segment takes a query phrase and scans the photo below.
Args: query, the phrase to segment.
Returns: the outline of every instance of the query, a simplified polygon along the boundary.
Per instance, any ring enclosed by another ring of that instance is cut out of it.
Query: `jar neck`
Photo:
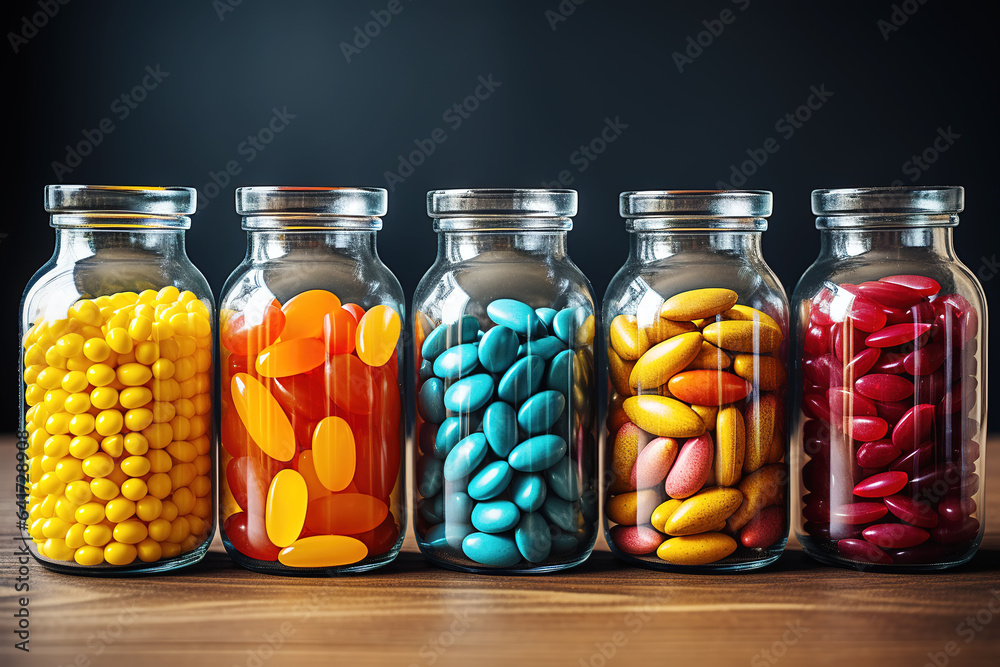
[[[954,259],[953,227],[908,227],[900,228],[860,229],[856,228],[820,229],[821,240],[820,257],[834,259],[853,257],[869,254],[876,254],[886,257],[906,254],[910,259],[915,254],[925,254],[929,257]]]
[[[451,262],[458,262],[511,255],[557,259],[564,259],[567,254],[567,232],[559,230],[534,231],[518,230],[497,230],[483,231],[438,231],[438,261]]]
[[[266,261],[275,259],[312,261],[320,257],[328,257],[334,255],[345,256],[360,260],[377,258],[376,239],[376,230],[312,229],[308,230],[249,230],[247,239],[247,259],[253,261]]]
[[[152,256],[165,259],[186,258],[184,229],[134,229],[79,227],[56,227],[55,256],[56,261],[72,261],[93,256],[101,252],[113,253],[113,259],[125,259],[129,257],[148,258]]]
[[[761,258],[761,238],[762,232],[741,230],[710,230],[690,231],[649,230],[632,232],[630,236],[630,259],[643,263],[658,261],[678,254],[735,255],[756,258]]]

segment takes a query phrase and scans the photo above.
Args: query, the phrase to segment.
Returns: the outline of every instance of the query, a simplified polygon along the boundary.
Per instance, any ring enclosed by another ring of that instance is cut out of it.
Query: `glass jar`
[[[399,376],[403,347],[400,335],[405,299],[398,281],[376,254],[376,236],[388,203],[385,189],[365,188],[240,187],[236,194],[236,208],[248,233],[247,255],[227,280],[220,302],[220,339],[222,353],[220,503],[221,534],[228,553],[241,567],[269,573],[322,575],[370,570],[392,561],[398,553],[405,528],[405,508],[400,464],[404,440],[402,413],[403,384]]]
[[[207,282],[185,254],[185,233],[197,204],[194,188],[52,185],[45,187],[45,205],[56,233],[54,256],[28,282],[20,308],[21,432],[18,445],[19,519],[32,555],[47,568],[80,574],[141,573],[170,570],[197,562],[205,554],[214,532],[212,476],[214,458],[212,414],[214,300]]]
[[[772,194],[764,191],[651,191],[622,193],[619,210],[631,235],[629,258],[610,283],[603,304],[610,386],[605,441],[605,531],[612,553],[629,563],[660,570],[744,570],[763,566],[779,558],[787,540],[787,440],[784,427],[788,306],[781,284],[761,255],[761,237],[772,208]]]
[[[415,454],[416,539],[422,552],[437,565],[470,572],[537,573],[568,568],[587,559],[595,543],[598,500],[595,429],[597,423],[593,350],[596,321],[595,298],[589,282],[567,255],[567,238],[577,206],[576,191],[515,188],[429,191],[426,204],[438,236],[437,260],[420,281],[414,297],[415,370],[417,387],[415,432],[419,450]]]
[[[984,470],[987,312],[983,290],[973,273],[955,256],[952,237],[965,201],[962,187],[884,187],[813,191],[812,208],[821,237],[820,256],[801,278],[792,300],[796,309],[795,374],[792,427],[796,475],[797,535],[807,553],[820,561],[863,569],[920,570],[947,568],[970,560],[983,536],[984,489],[980,476]]]

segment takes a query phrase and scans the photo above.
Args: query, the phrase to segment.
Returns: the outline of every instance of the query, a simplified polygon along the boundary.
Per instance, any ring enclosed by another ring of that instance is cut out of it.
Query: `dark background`
[[[340,43],[351,43],[389,0],[323,1],[205,0],[165,3],[37,0],[4,4],[6,195],[2,218],[0,311],[6,314],[0,345],[10,351],[10,380],[0,383],[5,409],[0,429],[13,431],[16,400],[13,363],[18,299],[31,274],[52,254],[53,234],[42,206],[42,187],[59,181],[53,162],[65,163],[67,150],[108,117],[114,127],[62,183],[198,186],[202,199],[188,236],[189,254],[217,292],[245,251],[245,236],[233,206],[235,185],[358,185],[386,187],[386,174],[438,127],[447,137],[391,194],[379,252],[410,294],[435,254],[435,238],[425,211],[425,192],[433,188],[539,186],[569,172],[581,206],[570,240],[571,254],[601,294],[627,254],[627,236],[617,212],[617,195],[627,189],[710,188],[732,180],[731,170],[773,137],[779,146],[742,186],[775,192],[775,211],[764,239],[765,255],[789,292],[819,250],[808,198],[812,188],[907,183],[965,185],[968,204],[955,238],[958,254],[981,278],[991,301],[997,294],[996,266],[997,36],[984,4],[941,1],[783,2],[714,0],[706,2],[440,2],[400,0],[401,11],[347,62]],[[491,75],[500,84],[456,130],[442,115]],[[267,125],[276,107],[296,116],[251,162],[239,144]],[[608,118],[628,125],[583,172],[574,151],[599,136]],[[807,102],[812,86],[833,93],[791,137],[775,123]],[[124,119],[121,97],[143,82],[147,66],[168,73]],[[951,128],[952,144],[924,170],[905,165]],[[700,35],[705,48],[679,72],[674,56]],[[242,171],[218,192],[205,186],[232,160]],[[11,32],[29,36],[14,51]],[[720,33],[709,43],[706,21]],[[726,9],[730,24],[714,23]],[[33,15],[40,29],[25,28]]]

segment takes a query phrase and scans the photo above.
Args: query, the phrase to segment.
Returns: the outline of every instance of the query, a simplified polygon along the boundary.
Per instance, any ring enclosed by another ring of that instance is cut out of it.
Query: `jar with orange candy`
[[[221,395],[220,523],[226,551],[243,567],[269,573],[328,574],[369,570],[389,562],[397,555],[406,526],[401,460],[404,442],[403,385],[400,373],[404,296],[396,278],[378,257],[375,243],[386,209],[386,190],[370,188],[245,187],[237,189],[237,210],[249,235],[247,256],[228,279],[220,305]]]

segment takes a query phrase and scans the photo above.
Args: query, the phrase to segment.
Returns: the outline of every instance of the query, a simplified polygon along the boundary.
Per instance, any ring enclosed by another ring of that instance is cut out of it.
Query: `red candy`
[[[880,439],[884,437],[888,431],[888,425],[886,421],[880,417],[860,416],[855,416],[850,421],[850,429],[853,439],[861,441],[871,441]]]
[[[912,382],[898,375],[871,373],[855,380],[855,389],[863,395],[874,400],[883,401],[896,401],[904,399],[912,395],[915,387]]]
[[[891,523],[874,524],[865,528],[862,534],[866,540],[880,547],[888,549],[897,549],[913,547],[927,541],[931,535],[927,531],[921,528],[905,524]]]
[[[861,561],[879,564],[891,564],[893,561],[890,556],[875,545],[865,540],[857,539],[842,539],[837,542],[838,554],[845,559]]]
[[[925,528],[935,528],[939,522],[938,515],[928,503],[904,494],[896,494],[882,499],[886,506],[891,513],[906,523]]]
[[[902,490],[907,484],[909,480],[908,476],[905,472],[897,471],[891,471],[876,474],[865,479],[854,487],[853,492],[856,496],[867,498],[879,498],[892,495]]]
[[[831,512],[831,519],[835,519],[840,523],[854,525],[870,523],[878,520],[885,516],[888,512],[886,506],[880,502],[859,502],[842,505]]]
[[[892,433],[892,442],[903,451],[910,451],[927,439],[932,430],[935,411],[935,406],[930,404],[923,404],[915,406],[906,412],[898,421]]]
[[[881,282],[903,286],[913,290],[925,297],[929,297],[938,293],[941,288],[940,284],[935,280],[928,277],[917,275],[894,275],[882,278],[878,281]]]
[[[890,441],[884,439],[865,443],[858,450],[856,456],[857,464],[865,468],[882,468],[889,465],[893,461],[901,455],[901,450]]]
[[[906,323],[888,326],[871,333],[865,340],[865,344],[871,347],[887,348],[914,341],[931,329],[932,325],[924,323]]]

